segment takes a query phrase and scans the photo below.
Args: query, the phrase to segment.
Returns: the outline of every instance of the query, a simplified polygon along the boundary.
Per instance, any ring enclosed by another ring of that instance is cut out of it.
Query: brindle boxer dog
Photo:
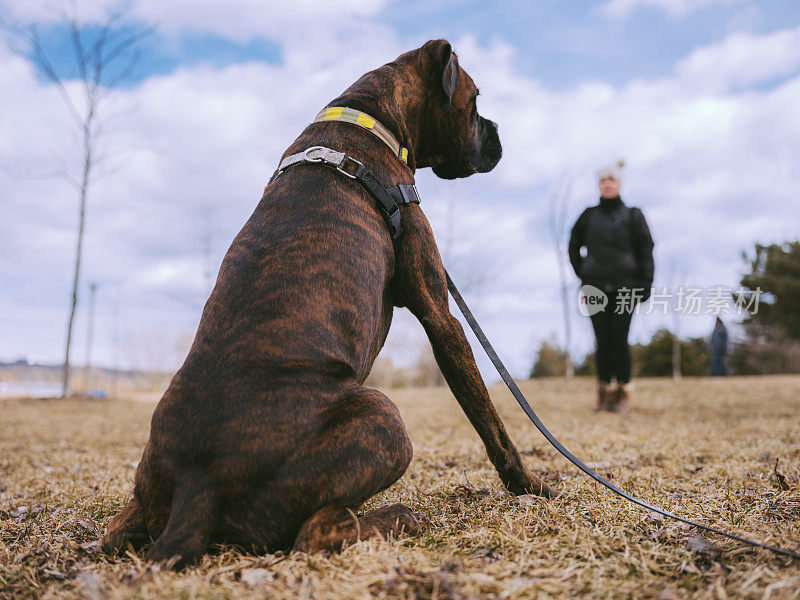
[[[155,539],[145,558],[178,567],[198,559],[213,541],[231,543],[254,549],[290,548],[308,553],[331,549],[374,535],[420,531],[419,522],[408,508],[398,503],[356,516],[355,512],[368,499],[400,479],[412,459],[412,447],[398,409],[382,392],[362,386],[387,335],[394,306],[405,306],[420,320],[431,342],[436,359],[457,400],[481,438],[502,482],[512,492],[554,496],[554,491],[527,470],[491,402],[460,324],[449,312],[445,273],[429,223],[417,204],[402,206],[403,237],[394,245],[374,199],[360,185],[328,167],[302,164],[293,166],[267,186],[259,204],[228,250],[190,351],[153,414],[149,439],[136,473],[133,500],[110,521],[102,546],[108,551],[120,551],[129,544]],[[363,76],[329,105],[355,108],[377,118],[408,150],[406,165],[372,132],[350,124],[332,121],[311,123],[285,153],[285,157],[319,144],[346,153],[367,165],[386,186],[413,182],[415,169],[430,166],[439,177],[450,179],[492,170],[502,155],[496,124],[477,115],[477,87],[460,67],[448,41],[436,39]]]

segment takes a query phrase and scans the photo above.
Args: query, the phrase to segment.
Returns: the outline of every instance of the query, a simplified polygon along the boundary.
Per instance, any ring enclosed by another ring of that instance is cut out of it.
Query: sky
[[[525,377],[542,340],[565,343],[558,265],[548,225],[551,200],[568,180],[567,229],[584,208],[597,203],[596,169],[624,158],[622,198],[643,210],[655,239],[655,287],[736,288],[754,244],[798,240],[800,213],[800,4],[793,0],[541,0],[534,2],[341,0],[333,12],[322,2],[128,0],[120,28],[157,24],[156,31],[139,44],[140,57],[130,76],[110,89],[101,113],[100,166],[89,190],[82,274],[72,353],[77,365],[87,360],[88,284],[97,283],[92,361],[105,366],[173,370],[182,363],[225,250],[254,208],[281,154],[323,106],[364,73],[435,37],[451,40],[461,65],[480,86],[479,112],[498,123],[505,156],[493,172],[455,181],[438,180],[427,168],[416,173],[423,209],[431,223],[448,269],[513,375]],[[0,54],[0,359],[59,363],[63,355],[78,218],[78,192],[60,174],[80,172],[79,134],[56,89],[16,49],[20,45],[7,33]],[[0,16],[7,25],[38,30],[45,51],[65,78],[67,90],[79,101],[68,33],[51,10],[58,2],[0,0]],[[646,341],[660,327],[677,327],[682,336],[709,335],[715,315],[644,311],[633,318],[631,341]],[[410,313],[399,308],[384,353],[400,363],[418,354],[426,339]],[[579,358],[594,347],[590,324],[577,310],[578,279],[568,269],[573,353]],[[78,1],[78,13],[90,36],[115,4]],[[471,336],[484,377],[498,379]]]

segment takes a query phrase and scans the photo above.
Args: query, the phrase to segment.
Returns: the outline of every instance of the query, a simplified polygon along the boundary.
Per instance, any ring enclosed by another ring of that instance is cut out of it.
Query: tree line
[[[742,252],[746,272],[740,277],[740,286],[747,291],[745,296],[760,293],[758,310],[747,313],[741,324],[742,334],[734,340],[729,351],[727,362],[731,374],[746,375],[790,373],[800,373],[800,241],[792,241],[779,244],[755,244],[753,253]],[[673,363],[674,345],[679,345],[680,374],[686,376],[709,375],[711,354],[707,339],[703,337],[678,338],[669,329],[663,328],[656,331],[648,342],[631,346],[634,375],[646,377],[665,377],[674,375]],[[530,377],[567,376],[570,359],[567,352],[552,341],[546,340],[541,343],[530,372]],[[595,375],[594,353],[590,352],[574,366],[575,375]]]

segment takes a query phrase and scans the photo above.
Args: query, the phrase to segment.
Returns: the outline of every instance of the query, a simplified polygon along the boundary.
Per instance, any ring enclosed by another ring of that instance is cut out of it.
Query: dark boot
[[[628,411],[628,406],[630,394],[630,384],[624,383],[618,383],[616,387],[608,393],[611,399],[607,408],[611,412],[622,413]]]
[[[600,381],[602,382],[598,382],[598,389],[597,404],[594,411],[609,410],[609,405],[611,398],[613,392],[609,383]]]

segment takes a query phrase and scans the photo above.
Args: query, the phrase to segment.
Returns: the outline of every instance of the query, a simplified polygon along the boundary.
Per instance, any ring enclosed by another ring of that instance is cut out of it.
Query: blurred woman
[[[598,382],[597,410],[624,412],[628,407],[631,372],[631,357],[627,339],[633,311],[637,302],[649,299],[653,278],[653,240],[641,209],[627,206],[619,196],[623,161],[597,171],[600,196],[599,203],[584,210],[572,228],[569,249],[570,262],[582,285],[592,285],[606,294],[608,301],[604,309],[591,316],[596,342],[596,362]],[[586,248],[585,257],[580,251]],[[612,388],[612,379],[617,383]]]

